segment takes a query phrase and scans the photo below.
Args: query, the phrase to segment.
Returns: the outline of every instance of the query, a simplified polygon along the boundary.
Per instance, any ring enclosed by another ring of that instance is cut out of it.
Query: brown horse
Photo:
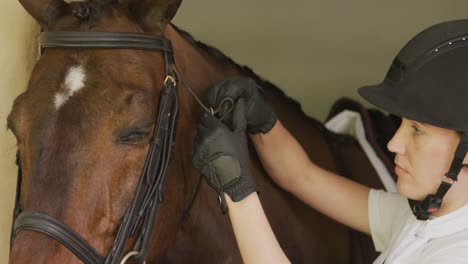
[[[17,138],[23,176],[20,201],[24,210],[44,212],[64,223],[84,238],[103,256],[107,254],[115,238],[118,227],[133,197],[149,146],[150,137],[158,107],[161,86],[164,80],[164,63],[161,53],[128,49],[73,49],[51,48],[46,50],[34,68],[27,90],[16,99],[7,123]],[[181,77],[188,82],[199,96],[203,97],[210,86],[232,75],[243,74],[256,80],[265,90],[283,123],[300,142],[314,162],[327,169],[338,172],[333,145],[338,145],[350,172],[349,177],[379,189],[381,185],[374,171],[355,141],[328,132],[319,122],[306,116],[299,105],[270,83],[263,81],[247,68],[238,65],[217,50],[196,41],[170,23],[182,0],[94,0],[69,4],[59,0],[19,0],[25,9],[48,31],[133,32],[165,37],[172,42],[177,67]],[[192,206],[199,173],[191,165],[191,154],[196,121],[202,109],[182,83],[179,87],[180,110],[174,154],[165,185],[165,197],[157,216],[147,263],[242,263],[228,217],[221,214],[215,193],[203,182]],[[361,251],[369,252],[368,245],[357,242],[350,230],[315,211],[275,185],[269,178],[252,150],[252,168],[255,179],[261,189],[260,198],[275,233],[282,247],[293,263],[367,263],[369,258],[362,256]],[[11,249],[10,263],[81,263],[77,257],[55,240],[39,232],[23,231],[17,234]],[[188,219],[181,217],[188,207],[192,207]]]

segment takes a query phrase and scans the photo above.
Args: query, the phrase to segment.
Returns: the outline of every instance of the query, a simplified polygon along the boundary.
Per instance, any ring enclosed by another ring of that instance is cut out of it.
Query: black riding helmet
[[[403,47],[394,60],[383,82],[377,85],[363,87],[359,89],[359,94],[371,103],[391,113],[427,124],[462,132],[462,136],[454,157],[450,170],[446,174],[436,194],[430,194],[422,201],[410,201],[411,208],[416,217],[421,220],[427,220],[431,213],[439,209],[444,195],[456,180],[459,173],[464,164],[462,164],[468,149],[468,19],[445,22],[435,25],[419,33]]]

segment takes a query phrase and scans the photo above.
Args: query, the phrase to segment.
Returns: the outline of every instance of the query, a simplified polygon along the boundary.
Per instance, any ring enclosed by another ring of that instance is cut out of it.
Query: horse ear
[[[182,1],[183,0],[124,0],[121,2],[126,2],[133,16],[137,19],[139,23],[145,31],[150,31],[154,29],[160,29],[170,22],[175,15]]]
[[[62,0],[19,0],[20,3],[31,16],[42,25],[50,25],[63,11],[63,10],[68,4]]]

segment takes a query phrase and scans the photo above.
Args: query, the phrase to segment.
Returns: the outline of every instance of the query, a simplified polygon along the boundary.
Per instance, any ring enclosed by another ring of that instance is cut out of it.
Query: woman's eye
[[[417,126],[413,125],[412,127],[417,134],[418,134],[422,133],[422,129],[421,131]]]

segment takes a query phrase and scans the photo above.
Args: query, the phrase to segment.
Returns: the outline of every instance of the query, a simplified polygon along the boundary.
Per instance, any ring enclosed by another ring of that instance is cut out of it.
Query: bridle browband
[[[172,45],[168,39],[161,37],[137,33],[113,32],[43,32],[39,38],[40,43],[43,48],[68,48],[91,49],[135,49],[156,51],[160,51],[166,54],[168,53],[173,54]],[[171,64],[175,66],[175,62],[173,59],[172,62],[166,61],[167,65]],[[167,70],[166,66],[166,74],[168,74]]]
[[[172,156],[175,142],[175,133],[179,108],[177,89],[178,76],[171,42],[166,38],[136,33],[106,32],[45,32],[40,35],[40,43],[43,48],[110,49],[136,49],[163,52],[166,76],[160,98],[159,108],[149,149],[132,203],[127,209],[122,219],[113,244],[106,256],[102,256],[83,238],[69,227],[55,218],[43,212],[29,211],[22,212],[20,201],[22,173],[18,159],[18,183],[14,216],[14,225],[11,236],[11,246],[18,232],[25,230],[29,230],[43,233],[57,240],[71,251],[82,261],[87,264],[108,264],[125,263],[128,258],[135,257],[143,263],[148,255],[149,246],[155,223],[156,214],[162,200],[163,192],[163,185]],[[128,253],[124,252],[130,238],[134,238],[134,246]]]

